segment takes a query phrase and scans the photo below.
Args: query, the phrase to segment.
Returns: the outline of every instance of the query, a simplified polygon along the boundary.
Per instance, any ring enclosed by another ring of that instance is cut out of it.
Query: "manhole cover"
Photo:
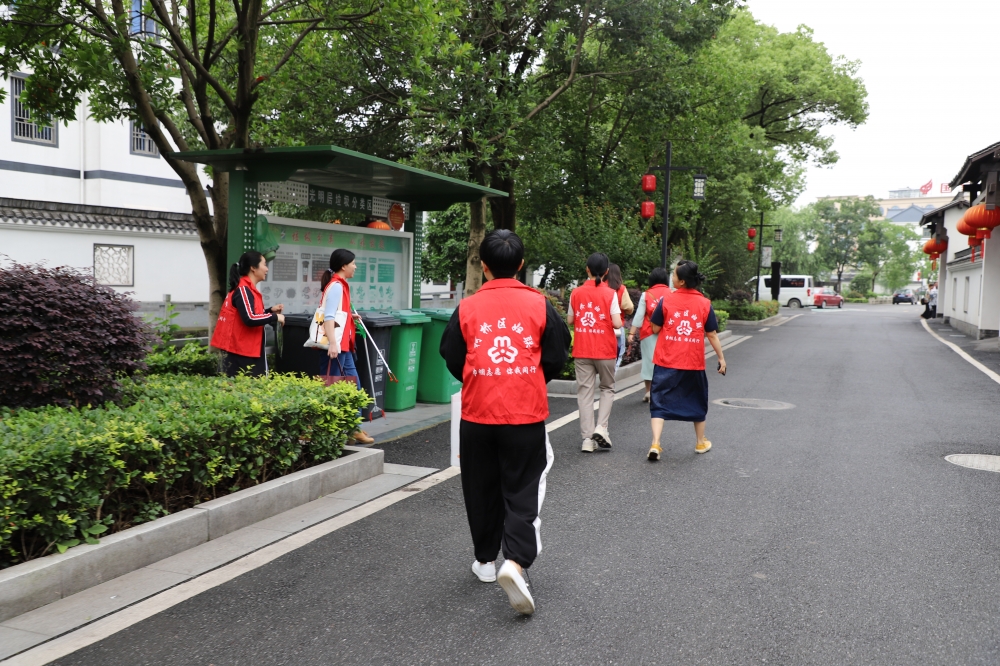
[[[741,399],[721,399],[713,401],[716,404],[730,407],[739,408],[769,410],[781,410],[793,408],[793,404],[778,401],[762,399],[739,398]]]
[[[1000,456],[981,454],[953,454],[945,457],[945,461],[964,467],[980,470],[1000,473]]]

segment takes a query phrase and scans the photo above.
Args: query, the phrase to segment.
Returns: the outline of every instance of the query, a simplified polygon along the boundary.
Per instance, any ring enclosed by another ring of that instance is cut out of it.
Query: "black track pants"
[[[477,561],[494,562],[502,545],[504,556],[528,569],[541,551],[539,512],[545,495],[547,473],[554,459],[543,422],[524,425],[484,425],[462,420],[460,424],[460,461],[463,492]]]

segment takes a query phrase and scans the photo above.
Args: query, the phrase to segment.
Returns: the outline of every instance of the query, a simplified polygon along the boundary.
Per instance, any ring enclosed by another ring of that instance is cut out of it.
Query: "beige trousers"
[[[595,422],[593,405],[598,385],[600,390],[599,406],[597,414],[597,427],[607,428],[614,399],[615,375],[616,359],[580,359],[575,360],[576,379],[578,386],[578,399],[579,417],[582,439],[590,439],[595,430]]]

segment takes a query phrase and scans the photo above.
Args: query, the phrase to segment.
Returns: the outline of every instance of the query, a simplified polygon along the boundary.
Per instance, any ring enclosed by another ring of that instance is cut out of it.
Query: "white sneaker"
[[[510,560],[506,560],[500,569],[497,579],[500,585],[508,595],[509,601],[512,607],[521,614],[530,615],[534,613],[535,607],[533,599],[528,589],[527,584],[517,566]]]
[[[604,449],[609,449],[613,446],[607,428],[599,426],[595,431],[592,436],[593,441],[597,443],[598,446]]]
[[[481,563],[475,560],[472,565],[472,572],[478,577],[481,582],[488,583],[494,583],[497,579],[495,562]]]
[[[582,450],[584,452],[595,452],[596,448],[595,442],[591,439],[588,438],[583,441]]]

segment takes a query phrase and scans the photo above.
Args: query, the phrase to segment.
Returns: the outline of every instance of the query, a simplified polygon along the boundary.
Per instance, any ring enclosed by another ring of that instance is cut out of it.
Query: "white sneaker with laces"
[[[595,442],[591,439],[588,438],[583,441],[582,450],[584,452],[595,452],[596,448]]]
[[[495,562],[481,563],[475,560],[472,565],[472,572],[478,577],[481,582],[488,583],[492,583],[497,580],[497,576]]]
[[[593,441],[597,443],[600,448],[605,449],[610,449],[612,445],[609,433],[606,427],[599,426],[595,431],[592,436]]]
[[[521,614],[530,615],[535,612],[535,605],[525,580],[516,564],[510,560],[506,560],[501,567],[497,577],[498,582],[507,594],[512,607]]]

